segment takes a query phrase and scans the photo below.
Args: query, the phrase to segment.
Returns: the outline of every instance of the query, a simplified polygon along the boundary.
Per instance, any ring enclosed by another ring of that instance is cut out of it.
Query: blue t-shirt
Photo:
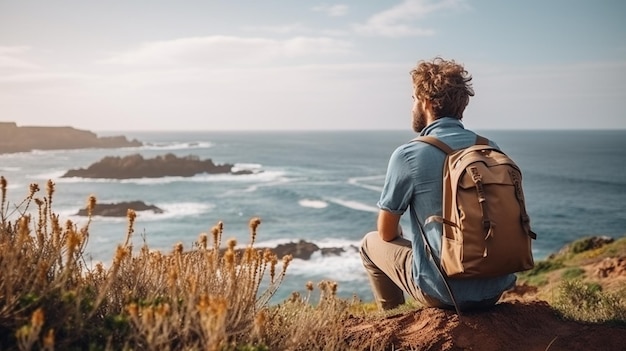
[[[405,233],[404,237],[412,241],[413,255],[413,277],[418,288],[426,294],[452,306],[452,300],[432,259],[440,260],[442,228],[441,223],[431,223],[423,228],[433,251],[433,259],[426,254],[417,221],[423,225],[425,219],[432,215],[442,215],[442,198],[444,153],[435,147],[422,142],[410,142],[398,147],[392,154],[389,161],[385,182],[378,206],[382,209],[401,216],[410,208],[411,237]],[[480,301],[494,297],[513,286],[516,280],[514,273],[500,277],[473,279],[447,279],[458,303]],[[437,120],[426,127],[419,135],[430,135],[436,137],[454,149],[465,148],[475,143],[476,134],[464,128],[459,119],[446,117]]]

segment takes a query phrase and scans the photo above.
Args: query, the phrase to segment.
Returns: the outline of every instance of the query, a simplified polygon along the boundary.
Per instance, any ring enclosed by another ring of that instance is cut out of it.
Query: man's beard
[[[413,130],[417,133],[421,133],[421,132],[426,126],[425,112],[421,105],[418,105],[416,111],[413,112]]]

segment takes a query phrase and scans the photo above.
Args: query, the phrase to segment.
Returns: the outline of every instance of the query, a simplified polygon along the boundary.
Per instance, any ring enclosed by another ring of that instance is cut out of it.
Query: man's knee
[[[376,239],[378,235],[377,231],[374,231],[367,233],[362,240],[360,245],[359,252],[364,265],[373,264],[372,260],[370,258],[371,253],[370,250],[371,245],[371,241]]]
[[[372,231],[372,232],[367,233],[363,238],[361,242],[359,252],[360,250],[361,256],[370,254],[369,253],[369,249],[371,245],[372,240],[374,240],[378,237],[378,233],[376,231]]]

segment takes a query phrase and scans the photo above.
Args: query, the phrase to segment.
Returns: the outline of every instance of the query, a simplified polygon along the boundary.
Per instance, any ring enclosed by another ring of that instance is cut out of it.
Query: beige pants
[[[413,252],[410,241],[399,237],[389,242],[383,241],[376,231],[366,234],[361,245],[360,252],[363,263],[368,275],[376,303],[381,309],[391,309],[397,307],[405,302],[404,292],[426,307],[434,307],[450,309],[455,307],[443,303],[436,299],[424,294],[416,285],[412,275]],[[460,305],[461,310],[466,310],[493,306],[498,300],[500,296],[486,300]]]

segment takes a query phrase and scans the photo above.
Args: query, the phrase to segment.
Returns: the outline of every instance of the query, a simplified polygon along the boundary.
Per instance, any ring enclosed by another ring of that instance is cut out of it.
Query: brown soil
[[[377,320],[358,318],[351,318],[347,324],[348,338],[354,349],[373,350],[473,350],[488,351],[577,350],[603,351],[626,350],[626,327],[604,324],[589,324],[564,320],[544,301],[537,298],[539,292],[535,286],[519,285],[504,295],[498,304],[488,311],[465,313],[460,317],[453,311],[429,308],[406,312]],[[611,289],[626,287],[626,258],[610,258],[587,263],[581,266],[588,274],[589,278]]]
[[[626,350],[626,328],[601,325],[584,324],[560,319],[545,301],[522,301],[501,302],[489,311],[463,314],[460,318],[455,312],[433,308],[427,308],[397,315],[373,322],[366,322],[356,319],[351,320],[348,328],[353,345],[365,349],[379,349],[381,345],[389,345],[389,350],[469,350],[494,351],[507,350],[511,351],[552,350],[604,350]]]

